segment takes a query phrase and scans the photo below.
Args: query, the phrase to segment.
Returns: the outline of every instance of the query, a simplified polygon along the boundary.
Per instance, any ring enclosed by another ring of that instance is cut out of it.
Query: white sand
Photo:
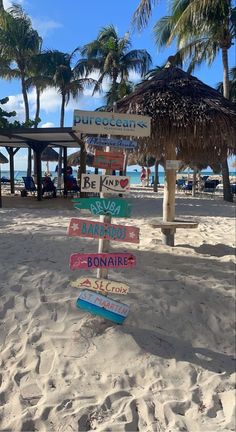
[[[127,296],[112,296],[130,305],[130,313],[123,326],[117,326],[108,321],[77,309],[75,303],[79,290],[70,286],[69,281],[86,274],[94,277],[96,272],[70,271],[68,263],[71,252],[97,252],[98,240],[67,237],[66,231],[70,217],[80,216],[76,210],[24,209],[0,209],[0,290],[1,294],[0,317],[1,360],[0,365],[0,430],[19,431],[124,431],[174,431],[204,432],[233,431],[235,427],[233,415],[235,407],[234,345],[233,333],[235,316],[234,301],[234,249],[235,231],[234,206],[217,199],[197,199],[181,196],[177,198],[176,212],[178,216],[199,221],[199,229],[177,231],[175,248],[162,245],[160,230],[149,228],[148,220],[161,214],[161,196],[143,190],[141,194],[134,193],[132,220],[116,219],[114,223],[133,224],[141,229],[140,246],[112,242],[112,251],[132,251],[138,257],[136,270],[109,271],[110,278],[128,283],[131,291]]]

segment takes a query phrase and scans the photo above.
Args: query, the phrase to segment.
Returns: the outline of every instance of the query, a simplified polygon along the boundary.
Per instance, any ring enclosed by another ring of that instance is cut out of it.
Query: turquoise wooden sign
[[[97,215],[110,215],[113,217],[123,217],[128,218],[131,214],[131,203],[123,199],[111,198],[100,198],[93,197],[89,198],[76,198],[71,201],[75,203],[74,207],[78,209],[89,209],[92,214]]]

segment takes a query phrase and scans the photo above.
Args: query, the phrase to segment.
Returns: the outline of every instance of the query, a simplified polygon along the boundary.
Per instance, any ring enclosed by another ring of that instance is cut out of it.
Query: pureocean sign
[[[110,112],[84,111],[78,110],[74,110],[74,114],[73,129],[80,132],[84,133],[95,134],[105,134],[131,136],[139,136],[141,137],[150,136],[150,122],[151,118],[147,116],[136,115],[128,114],[122,114]]]

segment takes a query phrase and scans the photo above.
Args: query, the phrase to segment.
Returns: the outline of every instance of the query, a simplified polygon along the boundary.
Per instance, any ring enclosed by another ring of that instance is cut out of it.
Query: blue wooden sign
[[[114,300],[102,295],[89,290],[82,290],[76,302],[76,306],[82,309],[91,313],[102,317],[118,324],[122,324],[127,316],[129,312],[129,306],[123,303]]]

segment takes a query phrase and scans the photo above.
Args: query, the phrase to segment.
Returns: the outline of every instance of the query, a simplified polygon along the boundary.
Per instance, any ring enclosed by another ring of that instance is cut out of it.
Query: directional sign
[[[107,293],[125,295],[129,292],[129,287],[125,283],[121,282],[114,281],[106,279],[101,279],[86,277],[83,277],[71,282],[71,285],[76,288],[87,288],[91,290],[98,291],[105,293]]]
[[[112,138],[107,138],[97,137],[93,136],[95,137],[88,137],[86,138],[86,142],[88,145],[97,146],[107,146],[120,148],[127,149],[131,149],[137,147],[137,142],[133,140],[129,140]]]
[[[86,192],[98,192],[115,193],[119,193],[117,194],[128,192],[130,187],[130,178],[125,176],[114,176],[108,175],[100,176],[96,174],[82,174],[81,185],[81,191]]]
[[[116,170],[121,170],[123,169],[124,161],[124,155],[123,153],[115,152],[105,152],[101,150],[96,150],[94,159],[93,166],[98,168]]]
[[[170,169],[177,170],[178,170],[181,164],[181,161],[179,160],[166,160],[166,162],[165,166],[167,170],[172,170]]]
[[[117,225],[108,223],[103,223],[84,219],[72,218],[69,225],[68,231],[68,235],[73,236],[85,237],[90,238],[100,238],[108,240],[112,240],[124,242],[135,243],[139,243],[139,228],[130,226]]]
[[[107,253],[87,254],[75,253],[70,256],[70,270],[82,269],[105,268],[133,268],[136,264],[136,260],[135,256],[129,253]]]
[[[129,306],[120,302],[111,299],[102,295],[89,290],[83,290],[80,294],[78,300],[77,298],[76,306],[93,314],[101,316],[105,318],[118,324],[122,324],[128,315],[129,311]]]
[[[89,209],[92,214],[97,215],[110,215],[113,217],[130,217],[131,213],[131,203],[125,200],[117,198],[98,198],[92,197],[90,198],[76,198],[71,201],[75,203],[74,207],[78,209]]]
[[[108,134],[115,135],[134,136],[138,136],[143,137],[150,136],[150,126],[151,118],[147,116],[136,115],[130,114],[124,114],[109,112],[83,111],[79,110],[75,110],[74,115],[73,130],[83,133],[96,134]]]

